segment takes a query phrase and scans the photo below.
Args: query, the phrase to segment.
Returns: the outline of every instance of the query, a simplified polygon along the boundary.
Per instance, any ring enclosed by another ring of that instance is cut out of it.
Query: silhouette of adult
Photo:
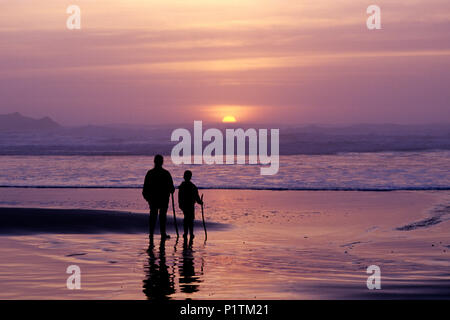
[[[170,173],[162,167],[164,161],[163,156],[158,154],[154,158],[154,168],[148,171],[145,178],[142,195],[149,204],[150,209],[149,226],[149,236],[152,241],[157,218],[159,213],[160,230],[161,238],[166,239],[171,237],[166,232],[166,220],[170,194],[173,194],[175,190],[172,178]]]

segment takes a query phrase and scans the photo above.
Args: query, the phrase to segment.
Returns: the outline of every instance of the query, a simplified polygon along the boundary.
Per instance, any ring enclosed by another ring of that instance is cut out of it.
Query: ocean
[[[193,180],[199,188],[208,189],[290,190],[341,190],[378,191],[401,190],[450,190],[450,150],[443,151],[352,153],[341,153],[329,155],[282,155],[279,160],[280,168],[278,174],[271,176],[260,176],[259,165],[172,165],[169,155],[165,157],[165,168],[171,172],[176,186],[181,183],[184,170],[189,169],[193,171]],[[67,188],[141,188],[146,173],[153,165],[153,156],[88,156],[84,155],[68,156],[34,156],[30,155],[0,156],[0,187]]]

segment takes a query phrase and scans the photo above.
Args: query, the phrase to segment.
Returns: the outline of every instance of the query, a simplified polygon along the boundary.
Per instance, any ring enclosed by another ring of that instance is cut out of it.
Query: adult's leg
[[[150,237],[153,237],[154,231],[155,226],[156,224],[158,213],[158,208],[155,206],[151,207],[150,208],[149,225],[149,231]]]
[[[159,218],[160,224],[160,229],[161,237],[167,236],[166,235],[166,228],[167,212],[168,208],[166,207],[162,207],[164,208],[160,208]]]

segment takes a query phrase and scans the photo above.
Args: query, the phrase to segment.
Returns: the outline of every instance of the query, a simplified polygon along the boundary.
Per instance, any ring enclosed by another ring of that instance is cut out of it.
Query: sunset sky
[[[176,123],[196,120],[219,121],[231,114],[240,122],[257,122],[278,124],[341,123],[419,123],[450,122],[450,2],[446,0],[333,1],[329,0],[107,0],[0,0],[0,113],[18,112],[35,117],[49,116],[66,125],[120,123]],[[381,7],[382,30],[368,30],[366,26],[367,8],[371,3]],[[66,7],[76,3],[81,9],[81,30],[68,30]]]

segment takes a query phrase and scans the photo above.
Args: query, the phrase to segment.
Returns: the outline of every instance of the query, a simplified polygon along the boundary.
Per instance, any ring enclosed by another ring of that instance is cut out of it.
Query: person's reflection
[[[163,238],[160,243],[159,252],[159,264],[154,253],[154,246],[152,240],[150,243],[147,251],[148,255],[148,264],[145,268],[145,275],[146,277],[143,281],[143,291],[148,299],[169,299],[171,294],[175,293],[174,278],[173,280],[174,275],[169,272],[169,269],[166,264],[165,247],[165,241]]]
[[[180,278],[179,277],[180,288],[181,292],[188,293],[193,293],[199,291],[198,287],[199,287],[198,283],[201,282],[196,274],[195,270],[194,261],[194,250],[192,249],[193,245],[193,238],[190,238],[189,243],[186,238],[184,238],[183,246],[182,259],[181,264],[179,268]]]

